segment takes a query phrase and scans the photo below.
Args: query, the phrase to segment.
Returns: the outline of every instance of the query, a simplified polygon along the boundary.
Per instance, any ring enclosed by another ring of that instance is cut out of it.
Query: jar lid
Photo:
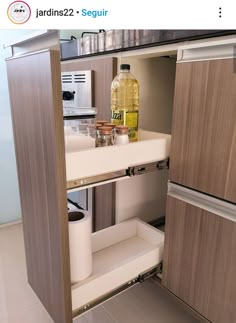
[[[106,133],[108,135],[112,133],[112,128],[111,127],[103,126],[99,128],[100,132],[100,133],[105,135]]]
[[[128,134],[129,128],[127,126],[119,125],[120,126],[116,126],[116,130],[117,134]]]
[[[104,126],[109,127],[111,127],[113,130],[116,126],[116,125],[108,122],[104,124]]]
[[[96,124],[100,124],[103,125],[109,122],[106,120],[96,120]]]
[[[101,129],[99,128],[103,126],[103,125],[99,123],[96,123],[96,129]]]

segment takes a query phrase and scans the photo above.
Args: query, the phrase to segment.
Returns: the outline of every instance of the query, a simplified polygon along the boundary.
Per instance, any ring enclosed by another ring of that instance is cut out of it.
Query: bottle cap
[[[128,134],[129,128],[126,126],[118,125],[116,128],[117,135],[118,134]]]
[[[130,70],[130,64],[121,64],[120,67],[121,70]]]

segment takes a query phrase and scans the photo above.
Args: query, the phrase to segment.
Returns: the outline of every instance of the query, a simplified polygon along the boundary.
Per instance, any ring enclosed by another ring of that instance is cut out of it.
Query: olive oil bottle
[[[120,68],[120,72],[115,78],[112,83],[111,88],[111,97],[112,123],[118,125],[123,125],[128,126],[129,130],[129,140],[132,142],[138,140],[138,131],[139,109],[139,86],[138,82],[135,78],[130,72],[130,64],[121,64]]]

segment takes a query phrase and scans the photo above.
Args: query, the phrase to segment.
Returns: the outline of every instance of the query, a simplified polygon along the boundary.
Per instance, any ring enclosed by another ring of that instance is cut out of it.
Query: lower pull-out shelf
[[[72,286],[72,309],[75,316],[89,308],[101,298],[126,284],[132,284],[139,275],[157,266],[162,260],[164,240],[164,233],[138,219],[132,219],[92,234],[93,266],[93,271],[90,277]]]

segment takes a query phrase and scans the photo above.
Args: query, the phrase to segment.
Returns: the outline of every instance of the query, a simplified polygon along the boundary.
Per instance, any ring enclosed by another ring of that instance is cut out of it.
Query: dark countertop
[[[90,57],[109,54],[146,48],[174,43],[191,40],[204,39],[208,38],[224,36],[229,35],[236,34],[236,30],[124,30],[117,30],[113,31],[108,31],[104,33],[96,35],[90,36],[85,37],[79,40],[74,40],[66,43],[61,44],[61,50],[62,56],[61,61],[65,61],[73,59],[85,58]],[[113,41],[114,44],[106,48],[106,45],[104,45],[104,50],[100,51],[88,48],[89,41],[98,41],[93,37],[100,37],[104,35],[104,42],[108,39],[109,41],[115,39],[115,41],[120,41],[118,45]],[[78,54],[78,41],[80,41],[82,48],[83,46],[83,42],[87,44],[87,52]],[[136,36],[124,36],[124,33],[129,33],[139,33],[139,39],[130,39]],[[123,43],[121,44],[121,37],[119,34],[123,33],[122,37],[127,37],[127,39],[122,39]]]

